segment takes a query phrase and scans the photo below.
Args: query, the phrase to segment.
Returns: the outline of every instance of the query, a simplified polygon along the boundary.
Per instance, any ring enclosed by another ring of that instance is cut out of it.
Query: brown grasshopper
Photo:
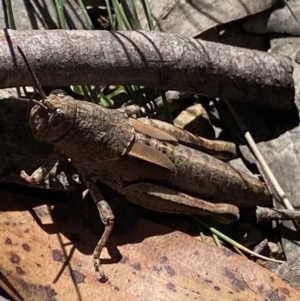
[[[235,170],[222,161],[199,150],[204,148],[211,152],[216,152],[222,156],[227,153],[228,145],[224,142],[217,141],[213,142],[200,138],[166,123],[148,119],[136,119],[130,118],[123,109],[110,110],[91,103],[76,100],[69,96],[51,94],[30,110],[29,124],[36,138],[55,145],[55,151],[46,162],[29,176],[25,171],[21,171],[22,178],[31,183],[39,184],[48,173],[58,159],[58,154],[63,154],[70,158],[72,162],[81,175],[98,209],[101,219],[105,226],[104,232],[93,253],[94,266],[100,275],[98,279],[103,282],[107,279],[101,267],[100,258],[101,251],[105,246],[113,227],[114,221],[114,215],[108,204],[95,184],[98,179],[126,197],[128,201],[153,210],[172,213],[207,215],[221,222],[227,223],[237,220],[239,216],[239,207],[269,206],[271,202],[269,191],[265,185],[258,180]]]

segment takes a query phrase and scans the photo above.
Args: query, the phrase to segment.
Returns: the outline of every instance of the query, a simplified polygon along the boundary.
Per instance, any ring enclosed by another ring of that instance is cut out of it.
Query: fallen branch
[[[256,209],[256,219],[258,223],[263,222],[275,220],[300,220],[300,211],[291,210],[287,209],[280,209],[272,208],[274,209],[263,207],[257,206]]]
[[[231,100],[256,103],[277,108],[288,108],[294,96],[294,86],[292,76],[293,69],[290,58],[253,50],[246,49],[158,32],[132,31],[119,32],[97,31],[68,31],[58,30],[14,31],[5,29],[0,34],[0,88],[34,84],[23,61],[16,49],[17,45],[21,47],[26,54],[32,68],[43,85],[58,86],[76,84],[90,85],[113,84],[135,84],[157,88],[169,89],[199,94],[211,97],[225,98]]]

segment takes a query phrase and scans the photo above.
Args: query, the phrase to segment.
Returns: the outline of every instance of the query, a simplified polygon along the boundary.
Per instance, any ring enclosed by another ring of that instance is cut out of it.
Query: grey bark
[[[59,85],[83,84],[90,85],[113,84],[135,84],[157,88],[171,89],[204,95],[208,97],[226,98],[230,100],[254,103],[279,108],[288,108],[294,96],[294,86],[292,76],[293,69],[290,59],[282,56],[210,42],[202,41],[159,32],[132,31],[122,32],[94,31],[64,31],[60,30],[46,31],[18,31],[4,30],[0,34],[0,88],[34,84],[24,63],[16,48],[18,44],[27,55],[30,64],[42,84],[54,86]]]

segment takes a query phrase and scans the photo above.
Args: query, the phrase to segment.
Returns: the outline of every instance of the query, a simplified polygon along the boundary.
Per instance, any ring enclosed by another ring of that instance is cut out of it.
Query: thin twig
[[[258,148],[254,140],[239,116],[236,114],[230,102],[226,100],[226,103],[234,118],[239,127],[244,135],[245,138],[251,150],[262,167],[265,173],[269,179],[285,207],[290,210],[294,210],[293,206],[292,205],[281,187],[279,183],[272,172],[269,167]],[[294,223],[298,230],[299,232],[300,230],[300,224],[295,221]]]
[[[256,209],[256,219],[258,223],[260,222],[264,222],[274,220],[300,220],[300,211],[291,210],[285,209],[274,209],[257,206]]]
[[[268,239],[265,239],[263,240],[254,247],[253,252],[260,254],[267,246],[268,244]]]

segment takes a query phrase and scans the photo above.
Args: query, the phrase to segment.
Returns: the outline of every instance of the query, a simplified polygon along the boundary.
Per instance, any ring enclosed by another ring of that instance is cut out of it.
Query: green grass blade
[[[123,8],[117,0],[112,0],[112,2],[116,16],[116,17],[118,24],[118,30],[121,29],[132,30],[132,28],[127,18]]]
[[[213,239],[217,247],[221,247],[222,245],[217,235],[213,233],[212,236]]]
[[[82,86],[80,86],[83,93],[84,97],[85,100],[89,100],[90,98],[88,91],[86,87],[87,86],[80,85]]]
[[[135,0],[128,0],[130,1],[126,1],[128,2],[128,6],[130,9],[134,23],[133,29],[136,30],[141,30],[142,28],[139,18],[135,2]]]
[[[208,239],[207,238],[203,232],[199,232],[199,235],[202,241],[204,242]]]
[[[225,241],[231,245],[235,248],[237,248],[244,252],[248,253],[248,254],[264,260],[281,263],[285,262],[284,261],[278,260],[271,258],[269,258],[254,252],[235,241],[227,236],[216,229],[212,227],[207,224],[202,220],[196,216],[193,216],[194,219],[206,228],[210,230],[211,232],[219,237],[224,241]]]
[[[78,3],[83,13],[85,18],[86,18],[86,20],[89,25],[90,29],[95,29],[95,28],[90,18],[85,6],[82,1],[83,0],[77,0]]]
[[[163,105],[163,109],[165,118],[168,123],[173,124],[173,118],[169,109],[168,103],[167,101],[165,92],[160,90],[159,93],[160,91],[160,96],[162,97]]]
[[[73,92],[79,95],[83,95],[86,101],[94,102],[95,103],[99,103],[99,99],[98,99],[96,94],[93,89],[89,86],[77,85],[71,85],[70,87]]]
[[[288,8],[290,12],[294,18],[298,23],[300,23],[297,17],[294,13],[289,4],[288,5],[288,0],[283,0],[283,1]]]
[[[112,98],[123,93],[124,93],[128,94],[127,93],[124,87],[123,86],[119,86],[119,87],[110,93],[111,94],[105,95],[109,98]]]
[[[89,99],[91,102],[97,103],[99,102],[96,94],[94,90],[89,86],[85,86],[86,90],[88,91]]]
[[[238,248],[235,246],[233,246],[233,248],[237,253],[243,257],[247,258],[243,252],[242,254],[242,251]]]
[[[130,86],[125,86],[124,88],[126,92],[131,100],[135,101],[136,97],[135,96],[134,90],[133,90],[132,86],[128,85]]]
[[[84,95],[82,88],[80,85],[71,85],[70,87],[73,92],[79,95]]]
[[[105,0],[107,11],[108,12],[108,16],[112,29],[112,30],[116,30],[115,23],[115,21],[112,15],[112,12],[110,2],[109,0]]]
[[[149,2],[148,0],[144,0],[144,4],[146,16],[148,23],[149,28],[151,31],[155,30],[153,19],[153,16],[151,11]]]
[[[102,93],[100,93],[101,97],[100,100],[103,106],[105,107],[109,107],[114,105],[114,101],[106,96]]]
[[[64,8],[62,0],[54,0],[54,4],[58,20],[59,25],[61,29],[67,29],[66,21],[65,19],[64,12]]]
[[[14,29],[15,31],[16,27],[16,26],[13,13],[11,2],[10,0],[5,0],[5,4],[7,12],[8,18],[8,25],[10,29]]]

